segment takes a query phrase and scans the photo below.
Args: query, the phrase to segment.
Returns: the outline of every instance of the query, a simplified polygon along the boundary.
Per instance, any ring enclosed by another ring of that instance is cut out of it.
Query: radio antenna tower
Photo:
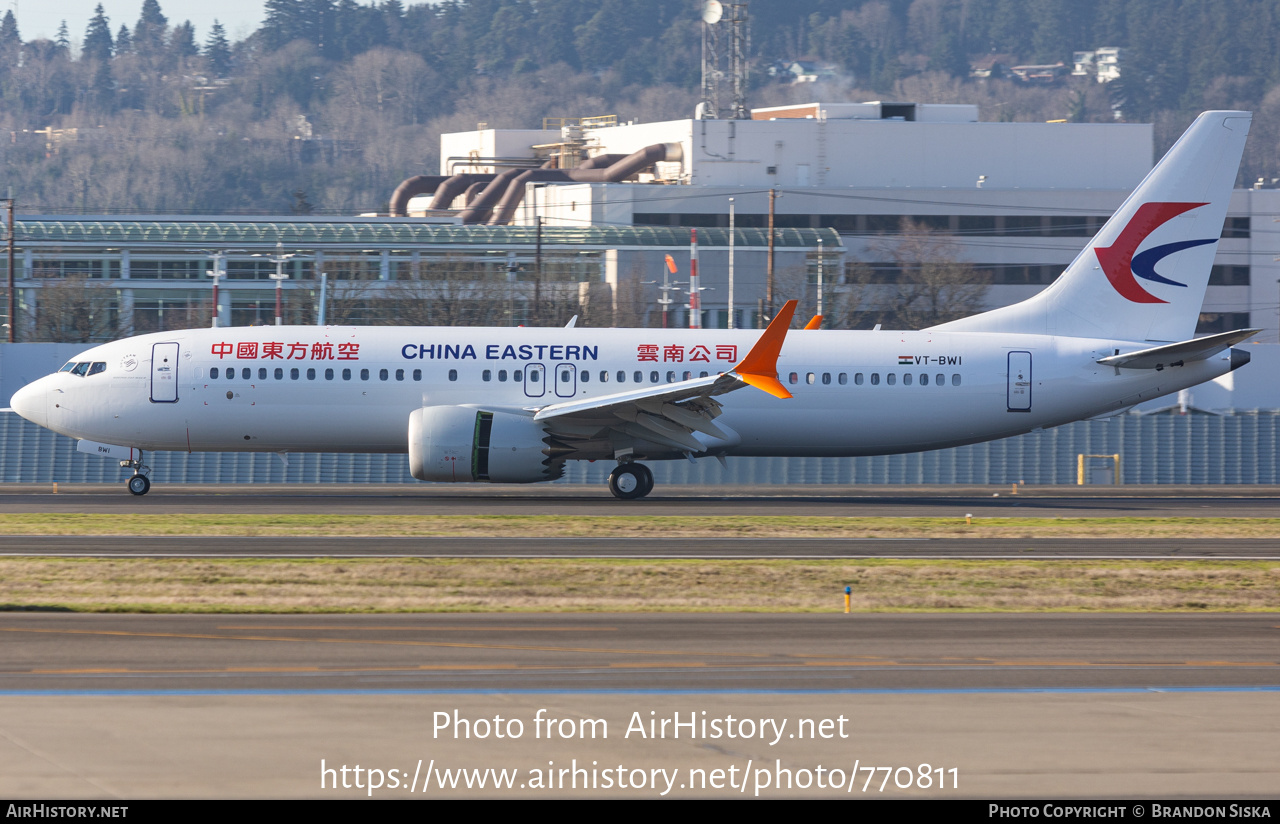
[[[746,55],[748,48],[747,3],[731,3],[718,0],[701,0],[701,17],[703,24],[702,53],[701,117],[708,119],[719,119],[723,113],[730,119],[749,119],[750,115],[746,105],[746,90],[748,82],[748,67]],[[726,112],[721,105],[722,82],[727,79],[732,95],[732,101]]]

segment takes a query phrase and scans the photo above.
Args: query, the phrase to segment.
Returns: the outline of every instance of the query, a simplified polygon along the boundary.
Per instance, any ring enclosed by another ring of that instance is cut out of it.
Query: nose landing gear
[[[152,485],[146,474],[151,470],[142,463],[143,453],[138,449],[138,459],[120,461],[121,468],[130,468],[134,469],[134,475],[129,478],[126,485],[129,492],[136,496],[146,495]]]
[[[642,498],[649,494],[654,486],[654,479],[651,471],[648,467],[641,464],[628,462],[620,464],[613,470],[608,479],[609,489],[614,496],[623,500],[630,500]]]

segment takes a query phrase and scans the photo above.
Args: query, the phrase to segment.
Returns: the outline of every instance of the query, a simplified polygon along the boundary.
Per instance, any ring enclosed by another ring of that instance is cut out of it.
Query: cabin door
[[[155,403],[172,403],[178,401],[178,386],[177,379],[179,344],[174,342],[171,343],[158,343],[153,345],[150,400]]]
[[[1032,356],[1030,352],[1012,351],[1008,353],[1007,402],[1007,409],[1011,412],[1030,412],[1032,403]]]

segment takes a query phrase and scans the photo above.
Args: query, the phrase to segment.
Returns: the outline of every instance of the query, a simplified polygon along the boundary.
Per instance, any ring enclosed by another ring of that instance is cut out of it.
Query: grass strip
[[[843,609],[843,587],[853,586],[853,609],[862,612],[1280,612],[1280,561],[972,561],[966,560],[770,561],[465,560],[441,559],[281,560],[1,558],[0,563],[0,611],[60,611],[173,613],[531,612],[837,612]]]
[[[1049,518],[1027,517],[975,518],[967,525],[964,517],[928,518],[804,516],[648,516],[476,515],[172,514],[126,513],[120,514],[46,513],[38,514],[0,514],[0,535],[205,536],[489,537],[692,537],[871,538],[877,537],[952,538],[1280,538],[1280,518]]]

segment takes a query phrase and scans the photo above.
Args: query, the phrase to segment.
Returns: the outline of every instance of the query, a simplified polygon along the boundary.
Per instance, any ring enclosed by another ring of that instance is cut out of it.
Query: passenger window
[[[535,383],[540,382],[541,372],[537,370],[531,370],[529,373],[529,378],[530,382]]]
[[[940,387],[945,386],[945,374],[940,373],[935,376],[935,381],[936,385]]]
[[[342,378],[345,382],[351,380],[351,368],[344,368],[342,371]]]
[[[422,369],[413,369],[413,381],[422,381]]]
[[[816,378],[815,373],[807,373],[806,382],[810,385],[815,384]]]
[[[381,368],[379,372],[379,378],[381,381],[385,381],[389,380],[389,370],[385,368]]]
[[[210,379],[216,379],[219,377],[220,371],[218,367],[210,367]]]
[[[929,385],[929,377],[927,373],[920,373],[920,385],[925,386]]]
[[[590,374],[589,370],[583,370],[580,374],[580,380],[584,383],[590,382]]]
[[[903,385],[908,386],[912,385],[913,377],[910,373],[904,373],[903,378]]]
[[[608,381],[609,377],[609,373],[606,371],[600,371],[600,380],[602,383]]]
[[[405,371],[402,369],[397,369],[395,374],[397,381],[403,381],[405,378]]]
[[[619,370],[616,377],[618,382],[621,383],[625,382],[626,378],[625,371]]]
[[[252,372],[250,368],[247,367],[242,369],[241,376],[243,380],[251,380]]]
[[[324,375],[326,380],[333,380],[335,374],[333,368],[326,368]]]
[[[659,372],[655,371],[650,372],[650,381],[655,384],[659,383],[660,379]]]
[[[700,378],[704,378],[708,377],[708,373],[706,371],[702,371],[698,374]]]
[[[284,376],[283,368],[278,367],[274,369],[274,378],[277,380],[283,380]]]
[[[886,384],[891,386],[896,384],[896,373],[888,373],[886,376]]]
[[[871,373],[870,378],[870,384],[874,386],[879,385],[880,381],[880,377],[878,373]]]
[[[258,376],[259,380],[267,380],[267,368],[259,368]]]
[[[360,371],[360,379],[365,381],[369,380],[370,374],[369,370],[366,368],[362,368]]]
[[[568,383],[571,379],[571,371],[566,369],[561,374],[561,383]]]
[[[290,369],[290,380],[298,380],[300,377],[300,370],[295,367]]]
[[[448,379],[451,381],[457,381],[458,373],[456,369],[450,369],[448,373]]]
[[[957,386],[961,385],[961,377],[959,373],[954,373],[951,380],[952,386]]]
[[[522,381],[522,374],[523,374],[521,370],[513,370],[512,374],[512,378],[513,382],[518,382]]]
[[[93,362],[87,374],[90,376],[104,372],[106,366],[105,362]]]
[[[482,371],[482,380],[486,382],[491,381],[492,377],[492,371],[487,369]]]
[[[839,385],[847,385],[848,378],[847,373],[838,373],[838,381]]]
[[[635,371],[633,375],[633,381],[640,384],[643,380],[643,373],[639,371]]]
[[[315,368],[308,368],[306,375],[308,380],[316,380],[316,372]]]
[[[676,378],[676,373],[673,371],[667,371],[667,383],[671,383],[675,382]]]
[[[684,371],[682,380],[690,380],[692,377],[692,373],[689,371]]]
[[[498,378],[499,382],[506,382],[507,378],[507,370],[498,370]]]
[[[797,384],[799,379],[798,373],[794,372],[789,374],[789,383],[793,385]]]
[[[831,373],[822,373],[822,381],[823,385],[830,385],[831,381]]]

